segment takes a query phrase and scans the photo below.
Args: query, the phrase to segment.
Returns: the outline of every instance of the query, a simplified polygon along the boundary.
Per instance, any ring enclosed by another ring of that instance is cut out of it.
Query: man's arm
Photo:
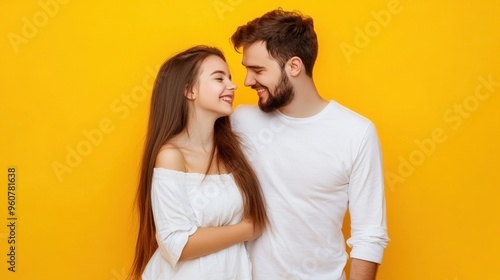
[[[383,252],[389,240],[387,234],[383,172],[382,164],[381,151],[375,127],[371,124],[367,128],[359,146],[358,153],[351,174],[349,186],[349,209],[351,221],[351,236],[346,242],[352,249],[350,253],[351,261],[350,280],[371,280],[375,279],[378,265],[382,262]]]
[[[349,279],[352,280],[375,280],[377,271],[379,265],[376,263],[359,259],[353,258],[351,260],[350,276]]]

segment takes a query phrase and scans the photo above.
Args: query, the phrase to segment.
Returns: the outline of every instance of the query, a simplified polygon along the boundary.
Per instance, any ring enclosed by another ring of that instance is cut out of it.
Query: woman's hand
[[[244,218],[239,224],[244,230],[245,233],[246,231],[245,240],[246,241],[252,241],[256,239],[261,236],[263,229],[264,228],[258,228],[254,227],[254,224],[252,220],[248,218]]]

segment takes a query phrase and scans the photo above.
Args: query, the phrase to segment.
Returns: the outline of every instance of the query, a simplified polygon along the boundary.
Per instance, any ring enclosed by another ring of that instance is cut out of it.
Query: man
[[[388,243],[380,145],[375,127],[371,121],[333,101],[324,100],[319,94],[312,77],[313,68],[317,55],[318,45],[312,19],[297,12],[289,12],[278,9],[269,12],[238,28],[231,38],[234,48],[243,52],[242,64],[248,69],[244,84],[255,89],[259,97],[258,106],[239,106],[233,115],[233,127],[248,143],[248,154],[261,183],[270,223],[260,238],[248,245],[253,265],[254,280],[299,279],[346,279],[344,268],[348,258],[341,229],[346,211],[349,210],[351,219],[351,236],[346,242],[352,248],[351,257],[350,279],[375,279],[378,266],[381,262],[384,249]]]

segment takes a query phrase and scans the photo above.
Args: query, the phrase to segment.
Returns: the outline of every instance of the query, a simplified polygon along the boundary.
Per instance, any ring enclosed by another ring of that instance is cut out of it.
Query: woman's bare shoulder
[[[156,158],[155,165],[156,168],[163,168],[178,171],[186,172],[186,162],[183,154],[181,150],[176,145],[171,143],[166,143],[168,144],[163,145],[160,150]]]

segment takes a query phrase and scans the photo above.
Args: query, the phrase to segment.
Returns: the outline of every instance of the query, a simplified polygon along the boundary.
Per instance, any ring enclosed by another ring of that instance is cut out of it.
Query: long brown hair
[[[162,146],[166,144],[170,139],[184,130],[188,119],[188,105],[184,93],[196,84],[199,73],[200,66],[207,57],[214,55],[226,61],[222,52],[217,48],[200,45],[188,49],[175,55],[166,61],[159,70],[152,93],[149,118],[138,188],[136,196],[136,203],[139,213],[139,228],[134,259],[129,279],[139,279],[147,264],[157,248],[156,233],[151,203],[151,187],[153,171],[156,158]],[[255,174],[241,149],[241,143],[237,135],[232,131],[229,117],[225,116],[217,119],[214,125],[214,146],[212,150],[212,158],[221,163],[231,172],[242,194],[244,201],[244,216],[253,219],[254,227],[261,228],[265,226],[267,219],[259,184]]]
[[[301,58],[305,67],[307,76],[312,77],[313,69],[318,52],[318,45],[317,36],[314,30],[314,23],[311,17],[302,15],[299,11],[287,11],[280,8],[268,12],[244,25],[238,27],[234,34],[230,37],[236,51],[239,51],[239,47],[244,47],[252,44],[258,41],[262,41],[266,43],[266,47],[270,55],[279,62],[280,66],[284,67],[285,63],[292,57],[297,56]]]

